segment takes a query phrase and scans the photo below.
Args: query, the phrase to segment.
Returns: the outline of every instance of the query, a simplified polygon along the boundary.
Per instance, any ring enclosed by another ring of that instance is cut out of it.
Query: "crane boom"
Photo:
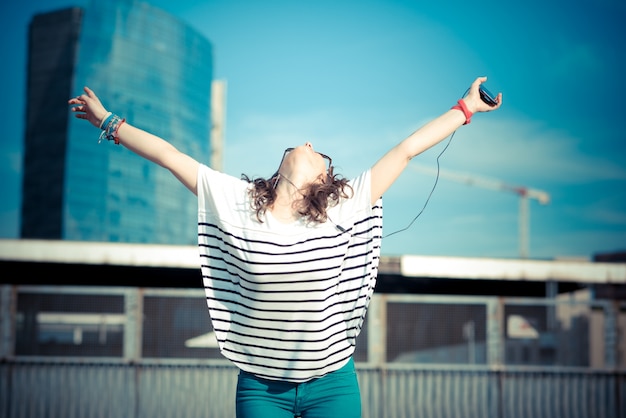
[[[514,193],[520,197],[519,212],[519,224],[520,254],[521,258],[527,258],[529,254],[529,220],[530,214],[528,204],[528,199],[536,199],[540,204],[544,205],[550,203],[550,196],[547,192],[540,190],[523,186],[514,186],[499,180],[477,175],[433,168],[415,163],[412,163],[408,165],[412,170],[434,176],[438,175],[443,178],[472,186],[480,187],[497,191],[501,191]]]
[[[443,178],[472,186],[475,186],[498,191],[504,191],[511,192],[520,196],[525,196],[532,199],[536,199],[540,204],[547,204],[551,201],[549,194],[541,190],[520,186],[514,186],[499,180],[477,175],[447,170],[439,169],[439,176]],[[412,163],[408,166],[415,171],[435,176],[437,175],[437,169],[423,165]]]

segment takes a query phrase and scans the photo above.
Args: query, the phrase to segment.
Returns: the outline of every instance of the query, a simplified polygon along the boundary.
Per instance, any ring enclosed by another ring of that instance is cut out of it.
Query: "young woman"
[[[493,106],[481,101],[479,87],[487,78],[481,77],[473,82],[467,95],[448,111],[420,128],[389,151],[369,169],[350,181],[334,173],[331,158],[315,151],[310,142],[286,150],[276,172],[269,179],[240,179],[217,172],[182,153],[162,139],[130,125],[106,110],[94,92],[85,86],[83,94],[68,101],[77,117],[103,129],[103,135],[139,155],[168,169],[191,191],[198,196],[198,232],[202,274],[209,312],[221,352],[240,369],[236,398],[237,417],[308,418],[361,417],[360,395],[352,355],[375,286],[382,233],[382,196],[413,158],[446,138],[462,125],[468,123],[473,113],[498,109],[503,101],[499,93]]]

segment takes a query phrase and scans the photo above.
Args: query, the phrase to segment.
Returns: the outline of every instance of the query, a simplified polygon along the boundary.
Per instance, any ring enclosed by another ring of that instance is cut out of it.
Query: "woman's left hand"
[[[463,99],[469,111],[473,113],[482,112],[486,112],[498,109],[502,103],[502,93],[498,93],[495,99],[497,103],[494,107],[486,103],[481,99],[479,89],[480,85],[486,81],[488,77],[478,77],[472,84],[467,95]]]

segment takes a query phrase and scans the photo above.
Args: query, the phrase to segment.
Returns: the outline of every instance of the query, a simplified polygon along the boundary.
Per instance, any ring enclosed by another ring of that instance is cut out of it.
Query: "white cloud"
[[[543,182],[566,184],[604,180],[626,180],[626,169],[617,162],[583,153],[580,149],[583,139],[570,136],[567,132],[551,128],[541,123],[518,118],[514,120],[489,120],[486,116],[480,123],[480,127],[474,130],[466,129],[459,132],[445,158],[447,165],[467,169],[492,176],[501,176],[510,182],[529,180]]]
[[[465,172],[501,180],[511,184],[540,188],[543,184],[564,185],[606,180],[626,180],[626,169],[619,162],[581,152],[582,138],[573,137],[565,131],[549,127],[543,123],[529,120],[519,117],[515,119],[490,119],[488,115],[480,115],[481,121],[458,130],[449,148],[440,159],[443,169]],[[238,173],[253,170],[256,175],[265,175],[275,169],[285,147],[311,141],[317,150],[331,154],[337,167],[349,177],[369,167],[389,149],[411,132],[419,124],[403,129],[393,126],[382,126],[377,129],[343,119],[342,113],[321,110],[281,117],[258,113],[246,116],[235,127],[230,129],[226,145],[227,172]],[[415,160],[435,167],[435,159],[446,144],[442,143]]]

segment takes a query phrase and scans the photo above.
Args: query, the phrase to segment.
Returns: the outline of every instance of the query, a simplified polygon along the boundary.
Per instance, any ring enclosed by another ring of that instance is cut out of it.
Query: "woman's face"
[[[290,174],[293,178],[305,179],[305,183],[310,183],[320,179],[324,179],[328,171],[330,163],[330,159],[322,154],[316,152],[310,142],[304,144],[286,151],[281,165],[279,171],[288,178]]]

